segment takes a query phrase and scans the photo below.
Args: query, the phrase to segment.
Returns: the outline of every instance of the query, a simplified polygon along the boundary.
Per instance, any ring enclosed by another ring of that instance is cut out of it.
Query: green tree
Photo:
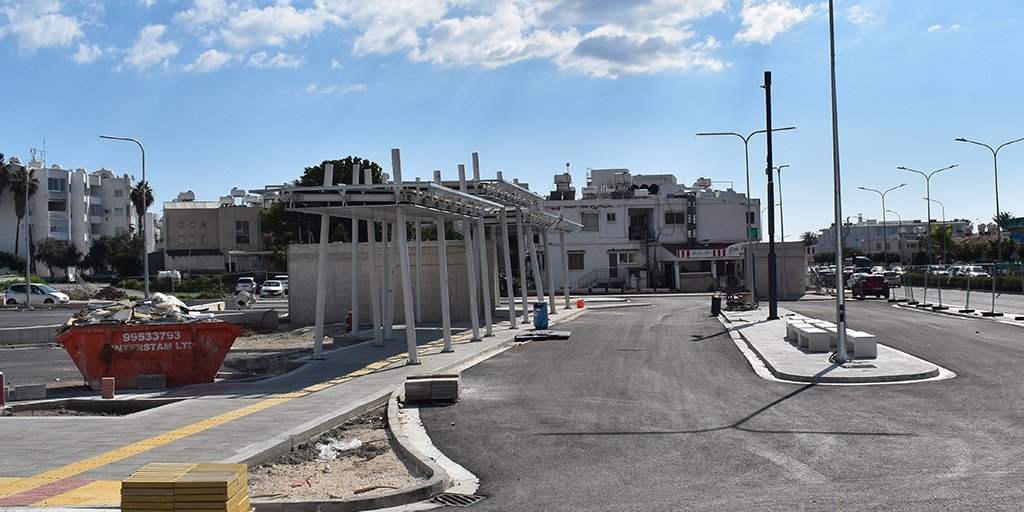
[[[26,216],[26,209],[28,200],[36,194],[38,190],[38,180],[32,176],[35,170],[30,170],[23,166],[16,166],[12,174],[11,173],[9,188],[14,195],[15,205],[15,212],[18,219],[18,224],[16,229],[15,252],[18,253],[19,243],[21,238],[20,233],[22,219]],[[26,192],[26,181],[27,183],[27,195]]]
[[[283,268],[287,263],[287,246],[292,243],[315,243],[319,241],[320,223],[320,216],[288,211],[283,203],[276,203],[259,214],[266,248],[274,253],[273,260],[276,267]],[[372,183],[383,183],[383,171],[380,165],[367,159],[348,155],[345,159],[328,160],[304,169],[302,175],[290,184],[298,186],[323,186],[324,168],[327,164],[333,164],[334,168],[332,185],[353,184],[353,167],[358,164],[360,168],[360,183],[363,184],[363,172],[367,169],[371,169]],[[352,225],[351,219],[332,218],[329,228],[329,241],[351,241]],[[362,229],[360,235],[361,240],[367,240],[366,230]]]
[[[818,244],[818,236],[811,231],[807,231],[801,234],[801,239],[805,246],[812,246]]]
[[[102,273],[113,271],[122,276],[132,276],[141,274],[142,264],[141,260],[138,256],[142,250],[142,242],[141,237],[134,236],[130,233],[124,232],[114,236],[103,236],[92,242],[88,255],[83,259],[83,264],[95,272]],[[136,262],[135,266],[123,262],[124,255],[134,258]]]
[[[130,195],[130,199],[136,211],[138,219],[138,225],[141,233],[144,220],[144,214],[154,202],[153,192],[147,181],[140,181],[136,186],[131,189]]]
[[[81,262],[82,255],[72,242],[50,238],[45,238],[37,243],[34,258],[45,265],[49,271],[51,276],[55,275],[54,268],[64,269],[66,274],[66,268],[70,266],[76,266]]]
[[[13,165],[5,161],[5,157],[3,153],[0,153],[0,206],[2,206],[2,196],[4,191],[10,186],[11,174],[13,171]]]
[[[1008,221],[1014,218],[1013,213],[1006,211],[998,213],[1000,214],[993,216],[992,220],[996,223],[1003,229],[1007,229],[1007,221]]]

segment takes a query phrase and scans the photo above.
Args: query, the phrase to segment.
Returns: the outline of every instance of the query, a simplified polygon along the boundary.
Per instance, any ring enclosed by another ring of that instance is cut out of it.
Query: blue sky
[[[698,131],[753,131],[764,127],[763,71],[773,71],[774,126],[798,126],[775,137],[775,163],[790,165],[783,177],[787,235],[825,227],[832,221],[832,193],[827,4],[797,0],[326,0],[315,1],[131,0],[114,1],[0,0],[0,52],[2,56],[0,152],[25,158],[46,140],[48,164],[140,174],[135,145],[97,139],[99,133],[140,138],[147,147],[147,173],[160,203],[189,188],[202,198],[215,199],[233,187],[255,188],[296,178],[304,166],[352,154],[389,164],[391,147],[402,148],[404,174],[428,178],[436,168],[449,177],[478,150],[486,177],[500,169],[544,192],[569,161],[577,186],[583,186],[585,168],[628,167],[635,173],[672,173],[688,183],[701,176],[733,181],[743,190],[743,151],[738,139],[695,138]],[[981,148],[952,141],[961,136],[995,144],[1024,136],[1022,9],[1018,1],[845,0],[836,3],[840,138],[845,215],[881,217],[879,198],[855,187],[885,188],[907,182],[908,186],[887,196],[887,206],[908,219],[925,218],[924,179],[895,169],[899,165],[931,171],[956,162],[961,166],[933,178],[932,197],[946,203],[947,216],[988,220],[994,213],[991,155]],[[1024,142],[1000,152],[1001,208],[1024,216]],[[763,137],[750,144],[754,196],[765,198]]]

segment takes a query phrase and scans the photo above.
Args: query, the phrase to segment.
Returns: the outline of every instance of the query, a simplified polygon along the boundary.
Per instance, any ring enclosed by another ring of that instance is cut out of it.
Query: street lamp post
[[[142,255],[144,271],[144,298],[148,299],[150,295],[149,274],[149,266],[147,250],[147,244],[145,222],[145,216],[148,205],[144,194],[142,199],[143,211],[140,216],[141,222],[140,231],[142,238]],[[140,147],[142,158],[142,182],[146,183],[145,151],[141,142],[134,138],[100,135],[99,137],[103,139],[129,141],[136,143]]]
[[[999,203],[998,174],[998,164],[997,157],[999,150],[1009,145],[1019,142],[1024,141],[1024,137],[1020,138],[1004,143],[993,149],[990,145],[961,137],[954,141],[975,144],[986,148],[992,153],[994,174],[995,192],[996,221],[997,229],[997,264],[1002,262],[1002,237],[1001,224],[998,217],[1001,213]],[[996,316],[995,309],[995,285],[998,267],[994,265],[992,277],[992,306],[988,316]]]
[[[947,225],[946,218],[944,210],[944,206],[942,202],[934,199],[926,198],[926,200],[939,204],[941,209],[942,215],[942,225],[941,229],[945,230]],[[948,254],[947,253],[946,242],[946,238],[943,234],[943,249],[942,247],[943,254],[942,259],[943,265],[947,263]]]
[[[774,168],[778,176],[779,208],[781,246],[782,270],[782,282],[783,298],[787,296],[786,277],[787,269],[788,267],[785,252],[785,233],[784,229],[783,200],[781,177],[781,170],[791,166],[787,164],[783,164]]]
[[[902,220],[901,215],[897,212],[893,210],[885,210],[885,212],[891,213],[895,214],[898,218],[899,241],[898,243],[900,254],[900,266],[904,265],[903,244],[903,235]]]
[[[750,230],[752,222],[751,216],[753,215],[750,189],[749,156],[749,141],[755,134],[767,133],[768,129],[763,129],[754,131],[745,136],[739,133],[733,132],[703,132],[695,134],[698,136],[734,136],[739,138],[743,141],[745,157],[746,201],[746,214],[747,218],[745,222],[746,256],[749,262],[748,290],[751,292],[751,301],[756,304],[757,300],[756,287],[754,276],[754,258]],[[795,130],[794,126],[779,128],[771,128],[772,132],[780,131]]]
[[[886,268],[888,268],[889,261],[888,260],[888,250],[887,246],[888,242],[886,217],[885,215],[886,211],[885,204],[885,195],[892,191],[903,187],[907,185],[907,183],[903,183],[899,185],[888,189],[883,192],[875,189],[863,187],[857,187],[861,190],[874,192],[880,195],[883,213],[882,217],[883,225],[883,244],[882,244],[884,255],[884,263]],[[901,253],[901,261],[902,259],[902,251]]]
[[[932,218],[930,212],[931,201],[929,201],[930,197],[930,180],[932,176],[940,172],[957,167],[957,163],[952,165],[932,171],[928,173],[902,166],[897,167],[898,170],[902,170],[919,174],[925,178],[926,182],[927,227],[927,242],[926,246],[928,266],[925,271],[925,284],[924,301],[926,301],[928,286],[928,276],[931,264],[933,263],[932,258],[931,244],[932,230]]]

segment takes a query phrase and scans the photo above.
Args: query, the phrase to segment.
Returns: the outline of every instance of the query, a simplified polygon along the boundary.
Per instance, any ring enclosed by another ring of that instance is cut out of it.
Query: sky
[[[568,162],[577,188],[585,186],[585,168],[627,168],[635,174],[673,173],[685,184],[704,176],[745,191],[743,144],[738,138],[695,137],[699,131],[751,132],[765,127],[764,71],[772,71],[773,127],[796,126],[774,136],[774,163],[781,166],[787,241],[828,226],[833,219],[833,180],[827,3],[796,0],[240,0],[0,0],[0,116],[0,152],[27,160],[30,148],[46,148],[46,164],[140,175],[140,154],[135,144],[98,139],[100,134],[138,138],[146,146],[147,172],[159,205],[186,189],[213,201],[235,187],[253,189],[297,179],[304,167],[353,154],[390,166],[390,148],[401,148],[404,177],[429,179],[436,168],[448,179],[478,151],[485,179],[499,169],[545,193]],[[960,136],[996,145],[1024,136],[1023,10],[1018,0],[842,0],[835,3],[838,108],[843,216],[881,218],[879,195],[856,189],[908,185],[887,195],[885,205],[906,220],[926,219],[925,180],[897,166],[927,171],[958,164],[932,178],[931,197],[944,203],[947,217],[989,221],[995,212],[992,155],[984,148],[953,141]],[[1024,141],[999,152],[1001,210],[1024,216],[1024,146]],[[765,138],[759,134],[750,141],[751,189],[766,205]]]

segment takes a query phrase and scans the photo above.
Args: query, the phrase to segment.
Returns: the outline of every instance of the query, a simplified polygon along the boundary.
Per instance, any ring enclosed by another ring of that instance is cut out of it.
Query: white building
[[[663,288],[697,291],[739,283],[742,275],[742,254],[726,254],[727,247],[746,240],[744,221],[747,216],[747,196],[730,189],[714,190],[710,179],[700,178],[691,186],[680,186],[673,174],[634,175],[627,169],[595,169],[590,171],[587,186],[582,188],[582,198],[576,200],[569,173],[555,176],[555,188],[545,203],[545,208],[583,225],[582,230],[565,235],[569,268],[568,283],[571,289],[611,288]],[[750,205],[753,241],[759,240],[760,201],[754,198]],[[558,288],[563,284],[562,265],[557,251],[552,251],[553,280]]]
[[[886,220],[885,224],[875,219],[866,219],[859,214],[855,222],[846,222],[842,227],[843,247],[853,248],[862,254],[879,253],[885,251],[901,255],[902,262],[910,261],[916,253],[925,248],[922,238],[926,236],[928,229],[927,221],[917,219],[909,220]],[[834,224],[820,231],[816,248],[817,253],[834,253],[836,249],[836,237]],[[963,219],[953,219],[945,222],[952,230],[952,238],[973,234],[973,225],[971,221]],[[945,224],[940,220],[932,220],[933,229],[937,229]]]
[[[138,227],[138,220],[130,200],[130,192],[135,183],[134,177],[126,174],[119,176],[105,168],[89,173],[84,169],[65,169],[56,163],[46,168],[44,163],[33,160],[27,164],[38,184],[38,192],[29,199],[27,210],[31,237],[34,242],[48,237],[72,242],[84,254],[88,252],[92,242],[102,236],[111,236],[124,232],[134,232]],[[0,251],[13,252],[17,244],[19,256],[25,256],[27,249],[24,243],[24,232],[16,245],[15,239],[18,228],[18,220],[15,212],[13,194],[7,189],[0,198]],[[147,230],[147,246],[152,248],[154,239],[152,230]],[[16,159],[12,159],[12,163],[21,163]]]

